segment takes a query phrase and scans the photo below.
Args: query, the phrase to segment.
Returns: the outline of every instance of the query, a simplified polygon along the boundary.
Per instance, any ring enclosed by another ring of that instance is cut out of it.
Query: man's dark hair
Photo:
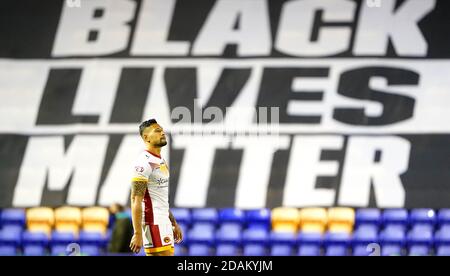
[[[143,132],[145,129],[146,128],[152,125],[152,124],[156,124],[158,122],[154,119],[151,119],[147,120],[141,123],[139,127],[139,132],[142,137]]]

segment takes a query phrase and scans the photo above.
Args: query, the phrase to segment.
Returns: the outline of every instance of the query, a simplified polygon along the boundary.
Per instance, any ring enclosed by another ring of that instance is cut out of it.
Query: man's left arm
[[[169,211],[169,218],[172,224],[173,230],[175,244],[176,242],[177,244],[181,242],[183,238],[182,230],[181,229],[177,223],[175,218],[170,210]]]

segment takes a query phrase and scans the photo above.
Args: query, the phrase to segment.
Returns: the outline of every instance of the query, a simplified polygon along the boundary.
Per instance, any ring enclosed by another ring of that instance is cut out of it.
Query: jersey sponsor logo
[[[135,166],[136,173],[137,172],[142,173],[144,170],[144,168],[140,166]]]

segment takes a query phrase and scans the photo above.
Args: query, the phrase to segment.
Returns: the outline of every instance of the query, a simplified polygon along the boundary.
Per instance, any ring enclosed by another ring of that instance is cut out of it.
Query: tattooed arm
[[[177,223],[175,218],[170,210],[169,211],[169,218],[172,224],[173,228],[174,237],[174,241],[177,243],[179,243],[182,241],[183,237],[182,231],[178,224]]]
[[[147,181],[139,180],[135,180],[132,182],[131,199],[131,203],[132,221],[134,230],[134,234],[130,244],[130,247],[133,252],[138,253],[141,248],[143,243],[142,234],[142,202],[145,192],[147,188]]]

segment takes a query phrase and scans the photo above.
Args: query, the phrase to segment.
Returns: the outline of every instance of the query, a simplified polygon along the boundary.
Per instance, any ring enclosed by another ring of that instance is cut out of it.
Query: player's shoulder
[[[138,156],[137,159],[139,162],[152,163],[157,163],[162,159],[156,156],[155,156],[147,151],[143,150]]]

